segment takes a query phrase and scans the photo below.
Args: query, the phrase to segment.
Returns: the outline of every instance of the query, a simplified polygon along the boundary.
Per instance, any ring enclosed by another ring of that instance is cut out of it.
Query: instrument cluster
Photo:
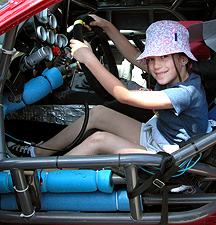
[[[25,32],[33,44],[31,44],[30,51],[26,52],[19,64],[20,71],[24,72],[30,69],[34,69],[37,64],[44,60],[47,62],[52,62],[51,65],[57,67],[67,64],[65,63],[71,64],[71,55],[69,54],[68,39],[65,34],[58,33],[58,23],[56,17],[49,9],[46,9],[34,16],[34,17],[31,21],[26,24]],[[25,43],[29,42],[26,40],[21,40]]]

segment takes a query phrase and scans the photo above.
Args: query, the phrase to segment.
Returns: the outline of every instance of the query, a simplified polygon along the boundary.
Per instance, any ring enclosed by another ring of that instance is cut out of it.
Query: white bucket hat
[[[150,25],[146,32],[146,43],[144,52],[136,59],[141,63],[146,64],[146,59],[147,57],[158,56],[166,55],[176,53],[184,53],[191,59],[197,61],[197,60],[192,53],[190,48],[189,41],[189,33],[187,29],[181,24],[175,21],[166,20],[162,20],[154,23]]]

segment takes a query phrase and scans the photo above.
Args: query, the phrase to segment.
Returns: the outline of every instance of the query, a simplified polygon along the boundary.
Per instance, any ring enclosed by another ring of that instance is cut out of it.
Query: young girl
[[[151,120],[146,123],[142,123],[103,106],[96,106],[90,112],[89,120],[86,131],[93,128],[101,130],[95,133],[86,139],[80,144],[66,154],[67,155],[121,154],[132,153],[156,153],[160,151],[166,151],[166,147],[172,145],[177,149],[180,142],[186,140],[195,135],[207,132],[208,123],[206,95],[199,76],[193,73],[189,73],[190,63],[191,59],[197,61],[191,52],[189,44],[189,34],[187,29],[178,22],[165,20],[153,23],[146,31],[146,43],[144,52],[141,55],[118,30],[109,22],[94,15],[90,15],[96,20],[89,25],[94,26],[100,26],[107,34],[122,54],[132,63],[144,70],[146,70],[156,79],[157,83],[154,91],[133,91],[129,90],[99,62],[88,44],[75,40],[70,41],[71,52],[72,56],[80,62],[85,64],[105,89],[120,102],[129,105],[153,110],[157,113]],[[83,123],[83,116],[51,139],[40,146],[42,147],[60,150],[69,145],[75,138],[78,134]],[[47,156],[52,154],[53,152],[36,148],[31,150],[31,155],[42,156]],[[9,149],[19,149],[15,145]]]

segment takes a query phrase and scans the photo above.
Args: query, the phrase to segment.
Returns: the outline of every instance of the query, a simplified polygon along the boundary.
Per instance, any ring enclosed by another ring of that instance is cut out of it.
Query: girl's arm
[[[124,35],[120,33],[118,29],[111,23],[110,22],[95,15],[89,15],[94,18],[95,21],[91,22],[90,25],[93,26],[98,26],[102,28],[106,33],[109,37],[114,43],[117,48],[124,57],[134,65],[135,65],[142,69],[142,70],[146,70],[147,69],[145,65],[141,64],[140,63],[136,61],[136,59],[140,54],[140,53],[128,40]]]
[[[133,91],[129,90],[114,76],[101,64],[91,50],[91,48],[84,43],[76,40],[70,40],[71,53],[75,59],[76,58],[79,62],[84,63],[87,67],[101,84],[107,91],[121,103],[142,108],[153,109],[168,109],[173,108],[172,104],[168,96],[164,92],[160,91]]]

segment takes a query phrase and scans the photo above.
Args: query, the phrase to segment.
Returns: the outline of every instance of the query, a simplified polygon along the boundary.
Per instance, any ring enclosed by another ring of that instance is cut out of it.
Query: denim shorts
[[[149,152],[153,153],[157,154],[156,153],[161,151],[171,153],[179,149],[179,146],[177,145],[170,145],[170,144],[163,136],[159,131],[157,128],[157,118],[158,117],[154,116],[146,123],[142,123],[140,137],[140,145],[146,148]]]

